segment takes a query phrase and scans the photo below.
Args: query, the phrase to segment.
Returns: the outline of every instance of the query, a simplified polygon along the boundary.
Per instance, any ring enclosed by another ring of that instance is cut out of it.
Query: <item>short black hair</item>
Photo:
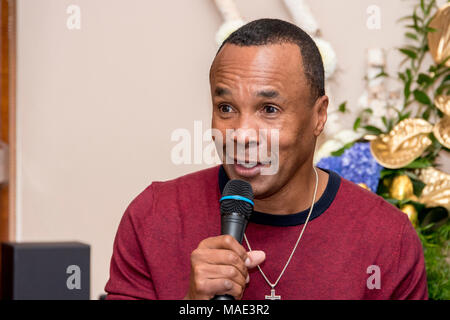
[[[216,54],[217,55],[226,43],[241,46],[257,46],[273,44],[291,43],[295,44],[299,47],[303,63],[303,69],[311,89],[311,96],[314,101],[325,94],[325,90],[324,67],[321,55],[313,39],[307,33],[297,26],[291,23],[278,19],[263,18],[249,22],[232,33],[224,40]]]

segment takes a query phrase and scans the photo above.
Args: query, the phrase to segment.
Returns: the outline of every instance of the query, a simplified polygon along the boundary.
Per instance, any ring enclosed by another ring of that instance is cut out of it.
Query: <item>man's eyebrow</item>
[[[257,92],[256,96],[260,97],[271,98],[276,98],[280,96],[279,92],[275,90],[263,90],[258,92]]]
[[[216,87],[215,92],[215,96],[218,96],[231,95],[231,91],[225,88],[221,87]]]

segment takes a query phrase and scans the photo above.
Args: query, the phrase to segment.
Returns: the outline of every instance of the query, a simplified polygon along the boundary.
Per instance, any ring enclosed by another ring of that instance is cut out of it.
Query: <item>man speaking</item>
[[[110,278],[105,289],[109,299],[211,299],[218,295],[228,295],[240,299],[427,299],[426,277],[422,247],[417,235],[406,215],[380,197],[342,178],[334,172],[314,167],[313,159],[316,142],[326,123],[328,99],[324,90],[324,70],[320,54],[313,40],[296,25],[276,19],[260,19],[247,24],[230,35],[220,47],[210,69],[210,84],[213,111],[212,128],[226,139],[216,145],[224,165],[200,171],[166,182],[154,182],[132,201],[124,214],[116,235],[110,269]],[[232,179],[244,180],[250,184],[254,195],[254,207],[242,244],[229,235],[221,235],[220,199],[225,185]],[[273,153],[250,156],[260,144],[277,147]],[[277,132],[276,138],[263,139],[258,135],[246,135],[250,132]],[[263,174],[276,163],[276,171]]]

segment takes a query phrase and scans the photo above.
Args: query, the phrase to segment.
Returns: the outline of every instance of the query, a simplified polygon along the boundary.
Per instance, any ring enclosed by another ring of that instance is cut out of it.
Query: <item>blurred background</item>
[[[2,240],[23,242],[36,241],[80,241],[91,245],[91,298],[95,299],[102,294],[109,275],[109,265],[115,233],[123,213],[130,201],[153,181],[170,179],[212,165],[204,163],[176,165],[171,158],[171,151],[176,143],[170,138],[175,129],[184,128],[194,135],[194,121],[201,121],[204,131],[210,127],[211,105],[208,76],[210,66],[218,48],[217,33],[225,20],[214,0],[126,0],[18,0],[1,2],[3,13],[12,3],[15,17],[8,25],[3,14],[2,23],[15,33],[14,42],[7,42],[2,32],[3,55],[9,54],[9,87],[3,84],[2,99],[9,99],[9,113],[3,113],[2,126],[7,128],[2,138],[9,147],[9,162],[8,181],[2,185]],[[336,62],[334,74],[327,82],[335,107],[346,101],[345,109],[351,110],[338,115],[343,128],[352,129],[354,118],[350,111],[358,107],[366,85],[368,49],[380,47],[385,51],[385,72],[396,74],[403,56],[398,50],[405,42],[405,30],[398,18],[411,14],[416,1],[368,0],[316,0],[306,1],[320,28],[320,37],[328,42],[334,50]],[[235,4],[241,18],[245,21],[268,17],[294,22],[294,18],[285,2],[280,0],[235,0]],[[379,24],[372,28],[368,22],[374,12],[367,8],[375,4],[379,9]]]

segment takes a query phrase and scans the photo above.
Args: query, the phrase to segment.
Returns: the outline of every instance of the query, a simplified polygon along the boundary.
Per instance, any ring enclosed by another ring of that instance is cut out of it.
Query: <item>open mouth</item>
[[[270,165],[270,161],[260,162],[253,162],[237,160],[234,160],[233,163],[236,164],[240,165],[246,168],[252,168],[259,165],[263,166],[267,166]]]
[[[260,174],[262,169],[266,167],[270,167],[271,163],[271,160],[259,161],[251,161],[248,159],[240,159],[229,157],[227,154],[225,164],[231,165],[237,175],[247,178],[251,178],[256,176]]]
[[[258,165],[259,164],[261,164],[257,162],[255,163],[248,163],[236,161],[238,162],[236,163],[244,167],[250,169],[248,168],[252,168]]]
[[[254,177],[260,174],[261,173],[261,169],[267,166],[270,166],[270,161],[264,162],[253,162],[237,160],[235,159],[233,162],[233,167],[236,173],[240,176],[249,178]]]

